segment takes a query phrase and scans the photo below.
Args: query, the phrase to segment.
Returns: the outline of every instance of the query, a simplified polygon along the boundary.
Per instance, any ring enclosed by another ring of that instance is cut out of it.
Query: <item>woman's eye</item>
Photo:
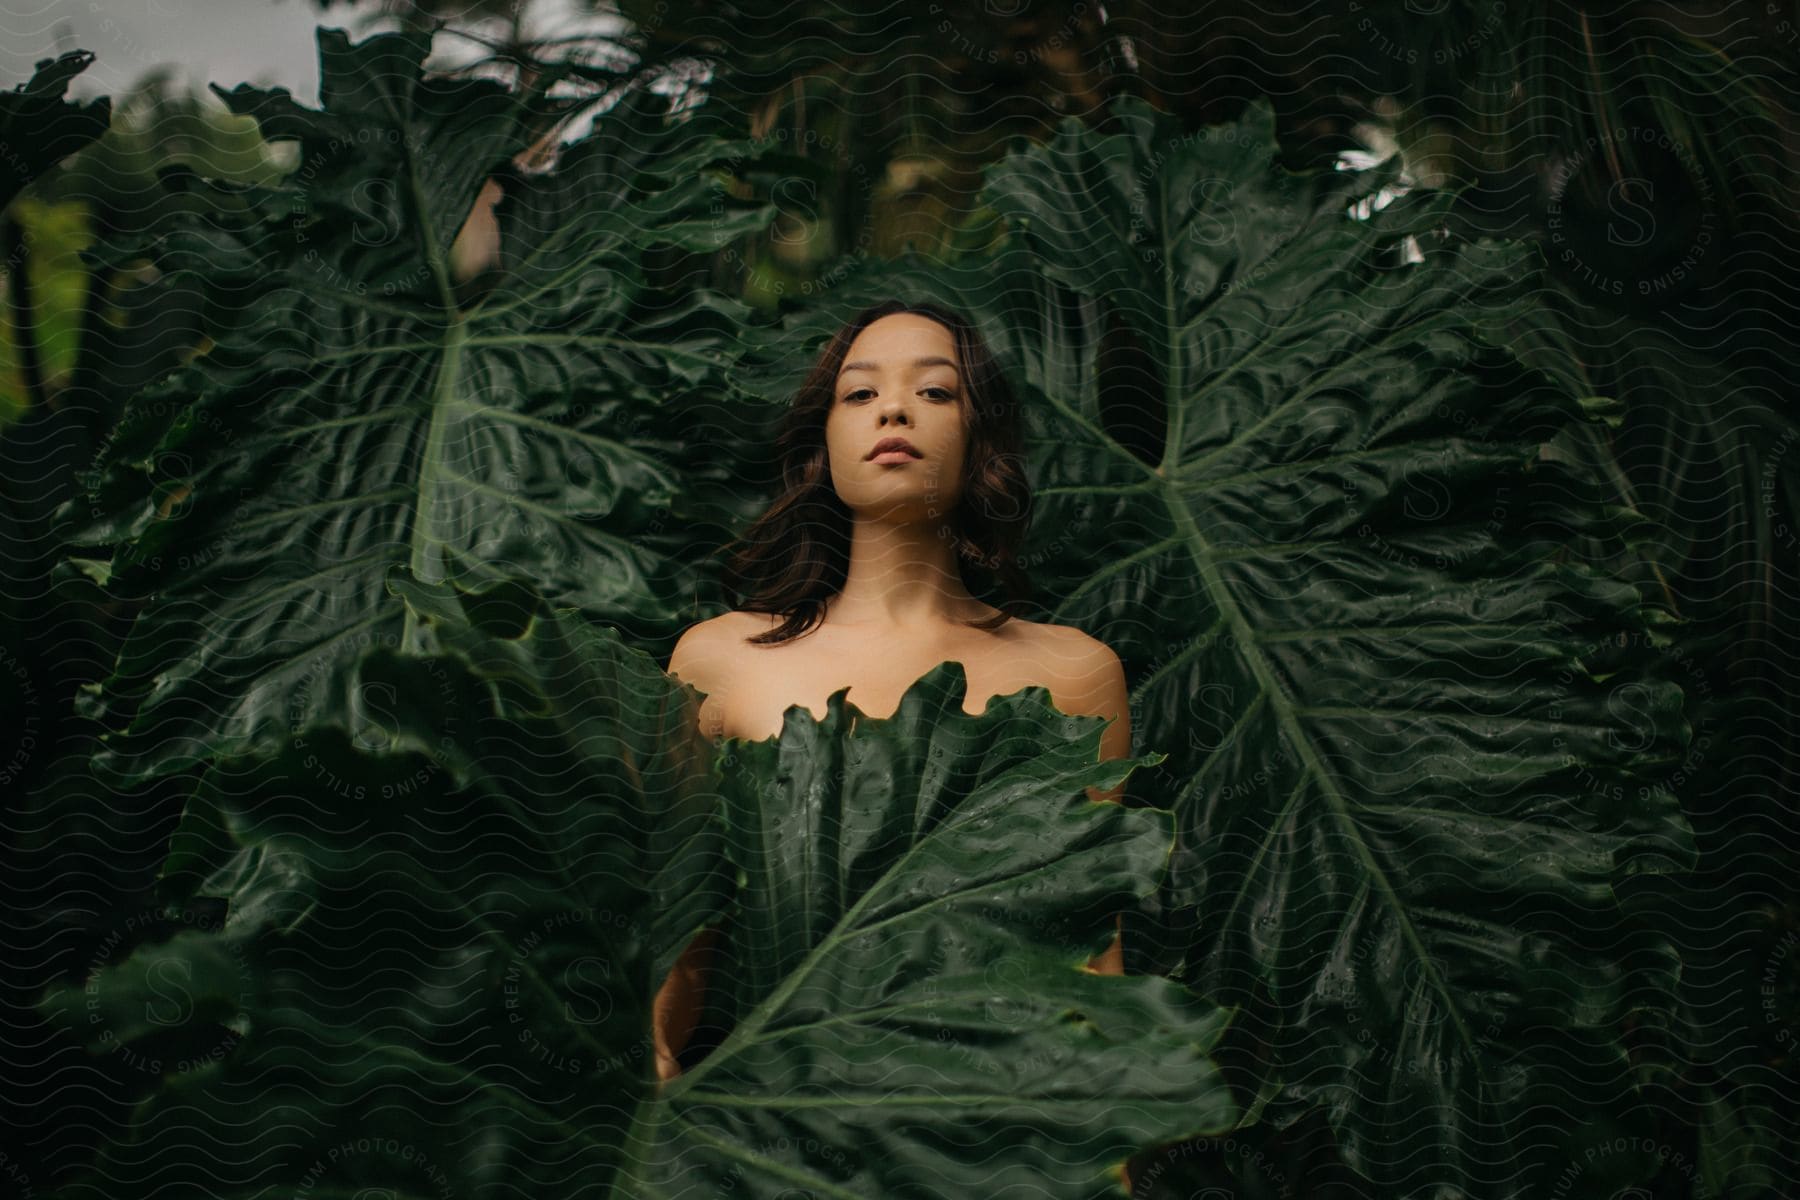
[[[851,402],[870,394],[869,389],[861,389],[845,394],[842,398],[842,402]],[[947,400],[954,400],[954,395],[949,390],[941,387],[924,389],[927,395],[935,393]]]

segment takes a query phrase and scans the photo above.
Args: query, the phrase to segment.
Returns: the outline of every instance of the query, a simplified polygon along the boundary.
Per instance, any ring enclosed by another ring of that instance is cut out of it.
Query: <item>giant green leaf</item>
[[[1133,792],[1175,812],[1177,848],[1156,919],[1126,933],[1128,951],[1242,1011],[1245,1082],[1271,1101],[1263,1116],[1281,1126],[1321,1108],[1347,1162],[1392,1195],[1543,1195],[1579,1130],[1630,1102],[1621,1029],[1634,1009],[1668,1009],[1669,939],[1623,915],[1613,885],[1631,872],[1676,869],[1691,856],[1690,833],[1662,779],[1686,739],[1680,690],[1656,655],[1659,617],[1634,589],[1572,560],[1566,542],[1635,536],[1636,514],[1606,507],[1580,472],[1553,456],[1556,433],[1608,409],[1572,391],[1555,328],[1538,313],[1539,258],[1531,246],[1451,235],[1448,194],[1400,191],[1394,163],[1366,172],[1289,172],[1276,164],[1271,109],[1255,103],[1240,123],[1186,133],[1142,104],[1124,100],[1111,135],[1068,121],[1049,144],[1022,150],[989,170],[982,200],[1012,235],[998,250],[948,265],[908,260],[851,275],[830,310],[804,314],[787,330],[796,363],[843,312],[886,294],[953,302],[976,317],[1024,399],[1035,504],[1026,561],[1050,619],[1079,626],[1119,650],[1127,665],[1135,739],[1169,755]],[[1636,665],[1605,662],[1628,643]]]
[[[88,978],[45,999],[96,1051],[162,1063],[162,1083],[138,1105],[130,1140],[111,1143],[67,1195],[120,1195],[161,1187],[214,1195],[264,1195],[270,1186],[325,1195],[376,1186],[402,1194],[558,1194],[576,1177],[600,1186],[615,1167],[634,1102],[652,1072],[647,1023],[649,980],[694,929],[718,916],[729,892],[704,744],[680,686],[611,630],[588,626],[573,610],[553,618],[533,593],[510,582],[467,596],[398,573],[393,594],[419,630],[419,652],[365,651],[350,667],[377,738],[358,743],[336,725],[305,729],[266,755],[223,758],[210,767],[184,813],[163,873],[170,905],[224,904],[225,918],[95,964]]]
[[[1096,762],[1102,720],[1058,713],[1041,686],[993,699],[980,717],[962,711],[967,680],[961,662],[945,661],[909,687],[891,718],[871,720],[847,703],[847,686],[831,694],[823,721],[792,705],[779,738],[726,741],[724,791],[729,853],[744,879],[732,933],[712,977],[729,992],[734,1024],[724,1042],[669,1087],[665,1104],[643,1112],[644,1163],[622,1185],[625,1194],[715,1195],[731,1189],[840,1196],[1012,1194],[1066,1196],[1102,1194],[1102,1169],[1143,1145],[1229,1127],[1233,1105],[1205,1054],[1224,1025],[1213,1007],[1174,981],[1153,977],[1102,977],[1078,970],[1112,938],[1112,913],[1133,907],[1164,872],[1170,841],[1168,813],[1092,804],[1085,789],[1111,786],[1148,759]]]
[[[424,581],[524,573],[556,600],[650,638],[669,632],[692,588],[698,485],[729,478],[729,450],[685,445],[692,423],[663,408],[691,391],[725,391],[747,313],[704,289],[656,287],[643,260],[654,246],[713,249],[766,219],[766,210],[732,201],[706,165],[746,151],[667,119],[667,98],[632,90],[546,173],[525,173],[508,161],[544,133],[556,104],[535,90],[516,94],[490,80],[421,77],[422,35],[379,35],[352,47],[339,31],[320,30],[323,109],[301,107],[282,89],[221,92],[234,111],[255,115],[267,139],[298,143],[299,163],[280,187],[256,190],[196,180],[215,212],[161,232],[160,264],[236,296],[243,316],[194,362],[136,398],[88,497],[69,506],[87,544],[113,549],[109,581],[119,595],[147,601],[92,711],[115,730],[102,763],[128,779],[169,771],[221,754],[270,745],[284,732],[331,720],[362,736],[348,668],[362,649],[406,645],[417,633],[381,580],[397,564]],[[451,246],[489,176],[501,179],[499,263],[470,281],[457,280]]]
[[[1125,106],[1123,135],[1101,139],[1073,132],[994,173],[988,201],[1021,226],[1050,278],[1092,300],[1147,352],[1167,408],[1160,455],[1144,463],[1102,432],[1095,375],[1044,371],[1058,435],[1041,461],[1045,526],[1064,532],[1057,616],[1118,632],[1139,666],[1132,699],[1150,744],[1165,744],[1180,837],[1165,930],[1184,950],[1181,975],[1215,998],[1244,1005],[1267,1041],[1264,1072],[1284,1089],[1276,1120],[1323,1106],[1349,1163],[1398,1193],[1542,1194],[1565,1124],[1621,1101],[1623,1023],[1632,1006],[1667,1004],[1664,945],[1636,954],[1611,886],[1628,871],[1669,869],[1691,854],[1685,823],[1655,771],[1680,755],[1680,689],[1652,676],[1623,693],[1598,664],[1609,641],[1634,634],[1647,649],[1654,621],[1633,590],[1548,554],[1559,529],[1603,529],[1614,514],[1586,510],[1582,482],[1539,453],[1558,430],[1586,415],[1561,382],[1522,369],[1507,330],[1532,321],[1539,260],[1530,245],[1447,238],[1448,195],[1399,195],[1364,221],[1345,220],[1346,202],[1391,198],[1392,164],[1351,187],[1277,168],[1267,107],[1241,125],[1184,138],[1141,106]],[[1033,333],[1033,343],[1091,350],[1099,338]]]
[[[963,712],[963,667],[947,662],[913,685],[892,719],[865,719],[837,692],[822,723],[795,706],[780,737],[713,748],[698,732],[697,695],[618,637],[510,582],[470,593],[397,574],[391,585],[420,630],[418,653],[378,648],[353,665],[387,737],[363,748],[335,727],[307,731],[270,755],[215,762],[185,814],[164,873],[171,903],[224,903],[226,918],[117,955],[44,1002],[100,1053],[166,1056],[167,1078],[138,1108],[132,1134],[58,1195],[67,1199],[168,1189],[222,1196],[385,1189],[405,1194],[692,1196],[806,1191],[835,1196],[1010,1194],[1094,1197],[1114,1193],[1123,1159],[1141,1145],[1229,1129],[1236,1112],[1208,1054],[1226,1024],[1222,1010],[1168,978],[1097,976],[1080,968],[1111,936],[1111,915],[1149,894],[1168,864],[1170,815],[1087,800],[1158,756],[1097,762],[1101,720],[1058,713],[1041,687],[997,698],[979,718]],[[650,1051],[650,997],[684,944],[736,907],[719,987],[735,987],[741,1010],[728,1038],[682,1077],[657,1085]]]

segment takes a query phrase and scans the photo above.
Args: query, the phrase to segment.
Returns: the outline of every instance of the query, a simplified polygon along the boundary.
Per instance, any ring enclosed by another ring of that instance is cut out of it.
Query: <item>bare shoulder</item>
[[[1103,760],[1127,755],[1131,744],[1130,698],[1121,658],[1108,644],[1073,626],[1044,626],[1049,673],[1055,677],[1049,687],[1057,707],[1069,715],[1091,715],[1105,717],[1109,722],[1102,734],[1100,756]],[[1103,795],[1090,788],[1090,799],[1117,799],[1123,793],[1118,787]]]
[[[1047,663],[1060,676],[1071,679],[1081,679],[1110,674],[1115,670],[1122,672],[1122,664],[1116,652],[1106,643],[1073,626],[1049,624],[1035,625],[1034,635]]]
[[[1129,703],[1123,666],[1118,654],[1106,643],[1073,626],[1044,625],[1039,627],[1040,649],[1036,652],[1057,705],[1065,712],[1109,715],[1121,713]]]
[[[714,738],[724,736],[728,723],[728,710],[734,707],[731,698],[743,676],[744,655],[749,648],[744,639],[769,627],[769,619],[764,615],[733,610],[695,623],[682,632],[672,652],[667,667],[669,674],[703,695],[699,717],[703,729]]]
[[[745,639],[773,628],[776,619],[767,614],[734,610],[696,622],[683,631],[670,656],[668,672],[705,689],[698,676],[716,678],[721,668],[727,666],[748,649]]]
[[[743,614],[733,611],[696,622],[682,632],[671,654],[667,669],[670,674],[705,691],[716,685],[720,672],[735,641],[734,632],[740,627]]]

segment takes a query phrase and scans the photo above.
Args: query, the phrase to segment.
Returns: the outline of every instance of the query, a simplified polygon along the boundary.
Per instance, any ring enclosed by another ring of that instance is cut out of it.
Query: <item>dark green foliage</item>
[[[112,550],[112,585],[147,602],[92,715],[116,730],[100,765],[133,781],[237,750],[267,747],[282,731],[335,721],[355,736],[366,718],[345,686],[349,664],[363,647],[409,644],[415,631],[380,583],[388,566],[404,565],[421,580],[527,574],[552,598],[648,638],[668,634],[694,584],[699,484],[720,465],[685,472],[669,403],[690,389],[723,389],[746,309],[711,293],[659,294],[645,286],[641,261],[651,245],[714,248],[766,218],[762,209],[730,202],[702,169],[734,148],[663,125],[658,97],[635,92],[547,176],[502,169],[531,139],[545,101],[488,82],[418,79],[426,38],[385,36],[352,47],[329,29],[320,33],[327,110],[307,111],[285,94],[240,87],[224,96],[235,110],[255,114],[268,138],[298,140],[301,165],[276,189],[215,189],[234,201],[228,222],[183,223],[161,242],[164,269],[234,291],[242,313],[207,353],[135,399],[100,466],[91,501],[70,511],[87,546]],[[452,277],[451,243],[485,178],[503,171],[501,262],[485,289],[465,296]]]
[[[1078,969],[1107,939],[1109,913],[1147,893],[1168,861],[1169,815],[1091,803],[1084,788],[1115,784],[1143,760],[1096,761],[1100,719],[1056,714],[1042,688],[1021,691],[978,718],[961,713],[962,670],[948,663],[916,683],[891,720],[851,719],[840,690],[824,723],[795,710],[783,741],[714,748],[698,735],[695,695],[617,637],[511,583],[473,596],[398,574],[390,589],[419,629],[419,653],[373,649],[351,664],[360,691],[387,697],[384,746],[359,745],[334,728],[306,731],[266,757],[240,756],[211,768],[188,805],[164,871],[171,904],[221,904],[228,916],[99,964],[84,985],[52,990],[44,1008],[99,1051],[137,1056],[165,1078],[71,1197],[135,1194],[154,1185],[240,1196],[268,1187],[480,1195],[560,1195],[574,1176],[604,1194],[698,1196],[787,1184],[854,1196],[1017,1188],[1019,1194],[1098,1197],[1133,1147],[1229,1129],[1236,1111],[1209,1058],[1225,1014],[1170,979],[1098,977]],[[681,947],[737,899],[740,1017],[727,1042],[665,1089],[653,1087],[648,1001]]]
[[[993,261],[872,269],[850,286],[845,307],[875,295],[950,296],[980,317],[1029,398],[1038,537],[1028,552],[1051,614],[1105,639],[1127,658],[1136,740],[1169,756],[1135,791],[1176,814],[1177,850],[1148,962],[1239,1008],[1241,1081],[1278,1126],[1323,1108],[1345,1161],[1389,1194],[1425,1194],[1446,1181],[1479,1195],[1540,1195],[1584,1135],[1554,1113],[1617,1114],[1636,1103],[1622,1039],[1636,1009],[1667,1010],[1676,970],[1668,933],[1634,928],[1613,891],[1627,875],[1679,870],[1693,858],[1690,832],[1663,777],[1685,746],[1681,687],[1653,670],[1665,618],[1633,588],[1550,554],[1577,534],[1617,541],[1642,527],[1635,513],[1596,502],[1581,476],[1546,452],[1564,430],[1611,415],[1532,365],[1553,331],[1536,323],[1542,261],[1528,245],[1445,237],[1448,194],[1408,193],[1353,221],[1350,207],[1394,183],[1393,171],[1290,174],[1274,164],[1271,111],[1258,104],[1244,123],[1187,135],[1140,104],[1120,103],[1121,135],[1101,136],[1068,121],[1053,140],[992,167],[982,200],[1022,235]],[[1602,664],[1614,643],[1636,649],[1633,661]],[[1644,1174],[1653,1160],[1632,1154],[1621,1171]]]
[[[191,783],[159,882],[171,921],[41,996],[43,1011],[96,1049],[141,1066],[143,1100],[67,1196],[381,1188],[405,1194],[741,1194],[1102,1196],[1128,1153],[1232,1133],[1272,1150],[1283,1137],[1380,1196],[1545,1196],[1594,1147],[1643,1123],[1627,1028],[1679,1036],[1669,911],[1630,903],[1632,886],[1687,867],[1693,839],[1669,786],[1693,735],[1666,661],[1667,614],[1591,561],[1644,536],[1638,513],[1606,498],[1570,443],[1618,420],[1568,369],[1536,249],[1452,233],[1453,194],[1397,188],[1397,171],[1290,173],[1277,165],[1271,108],[1198,132],[1126,98],[1103,134],[1072,120],[991,167],[959,259],[860,263],[771,329],[730,298],[661,284],[654,254],[716,252],[771,217],[731,189],[761,151],[667,120],[662,101],[634,92],[543,175],[508,166],[554,107],[542,91],[421,77],[425,38],[322,34],[323,109],[245,86],[223,96],[300,150],[300,167],[273,187],[189,181],[193,209],[145,239],[168,274],[234,298],[238,314],[197,359],[138,395],[63,524],[73,551],[60,576],[135,607],[124,647],[81,711],[104,736],[101,778]],[[1088,629],[1126,659],[1138,757],[1098,764],[1098,720],[1060,715],[1032,688],[965,715],[961,666],[944,663],[913,684],[891,720],[790,710],[780,738],[708,748],[693,730],[693,696],[634,646],[672,635],[713,585],[700,559],[742,510],[753,463],[715,434],[752,429],[845,313],[887,295],[952,302],[979,321],[1024,402],[1037,507],[1026,561],[1051,619]],[[720,920],[731,929],[715,1004],[726,1037],[666,1090],[652,1085],[648,1000],[689,937]],[[501,179],[499,261],[460,279],[451,248],[488,177]],[[1079,972],[1123,908],[1131,977]],[[1733,1110],[1713,1106],[1714,1161],[1752,1157]],[[1647,1178],[1655,1159],[1643,1146],[1605,1161],[1607,1187]],[[1130,779],[1132,806],[1090,806],[1080,790]],[[1274,1193],[1239,1161],[1228,1165],[1245,1195]],[[1170,1150],[1154,1186],[1175,1188],[1183,1170]]]

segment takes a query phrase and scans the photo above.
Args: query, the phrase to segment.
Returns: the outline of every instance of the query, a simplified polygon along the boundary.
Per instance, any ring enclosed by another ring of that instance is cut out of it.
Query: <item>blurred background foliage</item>
[[[1105,129],[1108,100],[1130,93],[1195,129],[1235,118],[1258,96],[1273,102],[1285,160],[1295,168],[1400,157],[1401,183],[1460,188],[1456,219],[1470,229],[1539,241],[1560,279],[1545,301],[1567,317],[1575,366],[1592,392],[1625,402],[1611,435],[1568,447],[1610,478],[1619,498],[1653,519],[1657,535],[1611,567],[1650,581],[1685,622],[1677,633],[1701,756],[1678,782],[1702,849],[1699,872],[1642,900],[1684,914],[1685,993],[1697,1039],[1646,1064],[1661,1143],[1678,1156],[1654,1183],[1654,1196],[1773,1195],[1794,1172],[1795,1020],[1800,931],[1795,809],[1800,679],[1800,451],[1793,393],[1800,166],[1800,4],[1623,2],[1601,9],[1542,0],[1386,0],[1191,5],[990,0],[981,5],[648,0],[561,5],[559,21],[530,0],[346,5],[317,0],[323,21],[345,21],[356,35],[397,27],[438,32],[468,50],[442,70],[524,82],[561,68],[563,109],[520,165],[547,162],[590,114],[640,84],[679,96],[683,111],[726,134],[778,143],[735,182],[741,197],[776,204],[778,220],[715,254],[668,255],[665,285],[691,278],[774,314],[816,292],[856,257],[939,252],[975,206],[982,168],[1071,115]],[[206,304],[136,260],[86,263],[80,253],[184,205],[184,172],[262,184],[297,165],[209,95],[182,95],[158,69],[98,118],[105,133],[24,188],[0,188],[6,291],[0,333],[0,488],[13,534],[6,654],[25,685],[9,694],[0,760],[50,731],[78,685],[102,677],[108,664],[31,654],[25,643],[85,644],[20,626],[46,592],[35,539],[134,393],[204,347]],[[1319,1129],[1295,1129],[1250,1145],[1290,1195],[1350,1195]],[[1192,1157],[1192,1181],[1260,1196],[1249,1153],[1213,1142]],[[494,191],[475,204],[457,246],[458,275],[474,280],[492,257]],[[106,625],[103,607],[71,619]]]

